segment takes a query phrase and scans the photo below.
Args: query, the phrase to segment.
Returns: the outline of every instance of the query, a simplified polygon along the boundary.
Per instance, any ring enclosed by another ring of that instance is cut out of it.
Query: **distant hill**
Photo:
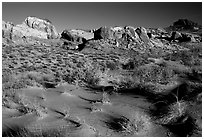
[[[190,32],[198,31],[203,27],[200,25],[199,24],[187,19],[180,19],[176,21],[172,24],[174,25],[168,26],[170,27],[164,28],[168,31],[192,31]]]

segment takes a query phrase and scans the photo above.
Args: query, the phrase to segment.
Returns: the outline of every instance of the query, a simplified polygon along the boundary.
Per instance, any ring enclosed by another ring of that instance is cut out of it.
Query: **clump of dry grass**
[[[147,134],[145,133],[152,129],[150,129],[152,126],[151,118],[147,115],[142,112],[136,111],[130,118],[124,117],[126,116],[115,117],[111,117],[110,120],[109,120],[105,122],[107,126],[115,132],[121,133],[122,134],[126,136],[133,135],[142,135],[140,136]]]
[[[143,113],[136,112],[133,116],[132,118],[133,118],[132,120],[128,122],[126,126],[122,127],[126,130],[124,131],[135,135],[139,134],[137,135],[139,135],[143,134],[148,131],[151,127],[151,120],[150,122],[151,118],[150,117]]]
[[[179,98],[179,89],[178,87],[176,94],[172,94],[174,93],[171,94],[175,97],[175,101],[167,106],[168,112],[169,113],[165,114],[158,120],[159,122],[160,123],[164,125],[172,124],[177,123],[177,120],[183,116],[185,116],[187,109],[188,105],[187,101],[183,100],[181,96],[181,98]]]

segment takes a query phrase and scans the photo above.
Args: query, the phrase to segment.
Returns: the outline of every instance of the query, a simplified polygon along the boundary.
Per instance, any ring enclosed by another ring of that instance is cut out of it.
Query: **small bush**
[[[166,84],[172,79],[174,75],[174,71],[173,70],[166,67],[164,67],[156,65],[151,65],[153,66],[144,67],[146,66],[138,68],[134,73],[134,77],[135,75],[138,79],[139,77],[140,82],[146,83],[149,82],[164,84]]]

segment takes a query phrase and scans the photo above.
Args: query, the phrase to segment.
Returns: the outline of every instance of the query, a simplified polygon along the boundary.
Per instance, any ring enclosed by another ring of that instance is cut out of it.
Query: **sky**
[[[153,28],[162,27],[166,27],[173,24],[176,20],[186,18],[198,23],[202,25],[202,2],[180,2],[182,3],[174,2],[125,2],[95,2],[97,3],[89,2],[78,2],[76,3],[66,2],[8,2],[2,2],[2,20],[11,22],[15,24],[20,24],[24,21],[26,17],[31,16],[36,16],[36,17],[49,19],[54,25],[58,32],[61,32],[65,29],[96,29],[102,26],[124,26],[129,25],[135,27],[143,26],[144,27],[155,27]]]

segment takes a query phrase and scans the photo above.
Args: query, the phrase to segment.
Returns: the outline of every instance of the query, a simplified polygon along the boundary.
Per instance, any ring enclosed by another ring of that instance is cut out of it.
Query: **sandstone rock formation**
[[[107,40],[114,42],[119,46],[131,48],[135,46],[133,45],[139,45],[143,44],[151,46],[153,46],[150,41],[151,36],[151,32],[149,35],[147,31],[144,27],[141,27],[135,28],[130,26],[126,26],[124,27],[102,27],[94,31],[94,39],[96,40],[100,39]]]
[[[104,40],[108,39],[112,39],[113,35],[113,32],[110,27],[105,27],[107,26],[103,27],[102,27],[98,29],[94,32],[94,38],[95,40],[100,39],[104,39]]]
[[[171,40],[181,42],[201,42],[201,37],[200,36],[189,33],[181,33],[177,31],[173,31],[171,34]]]
[[[55,39],[59,37],[59,36],[54,26],[49,22],[45,20],[34,17],[27,17],[23,23],[19,25],[14,25],[11,23],[2,21],[2,37],[5,38],[10,39],[15,42],[24,42],[27,38],[31,38],[48,39]]]
[[[102,27],[98,29],[94,29],[90,31],[89,30],[75,29],[64,30],[61,34],[61,36],[58,34],[55,28],[50,21],[46,19],[42,19],[34,17],[27,17],[23,23],[19,25],[15,25],[11,23],[2,21],[2,30],[3,42],[10,40],[16,43],[19,42],[34,43],[37,41],[34,39],[54,39],[61,38],[66,48],[72,47],[75,49],[84,48],[86,42],[90,40],[101,40],[102,42],[106,42],[117,47],[128,48],[142,47],[142,49],[150,48],[155,47],[164,47],[164,43],[167,43],[172,41],[177,42],[185,42],[189,41],[194,42],[201,42],[201,36],[188,33],[180,31],[167,31],[162,28],[151,28],[137,27],[127,26],[123,27],[119,26],[111,27]],[[184,20],[180,20],[174,23],[175,26],[194,26],[197,25],[189,21]]]
[[[183,38],[182,37],[181,33],[177,31],[173,31],[171,34],[171,39],[174,40],[178,40],[179,38]]]
[[[45,20],[34,17],[27,17],[25,20],[24,24],[25,24],[29,27],[37,30],[40,31],[47,33],[47,38],[50,39],[55,39],[59,37],[57,32],[55,28],[49,20],[45,19],[43,19]]]
[[[61,34],[61,38],[65,39],[69,41],[75,42],[82,43],[86,41],[94,38],[94,34],[90,32],[88,32],[81,30],[74,29],[70,30],[64,30]]]

